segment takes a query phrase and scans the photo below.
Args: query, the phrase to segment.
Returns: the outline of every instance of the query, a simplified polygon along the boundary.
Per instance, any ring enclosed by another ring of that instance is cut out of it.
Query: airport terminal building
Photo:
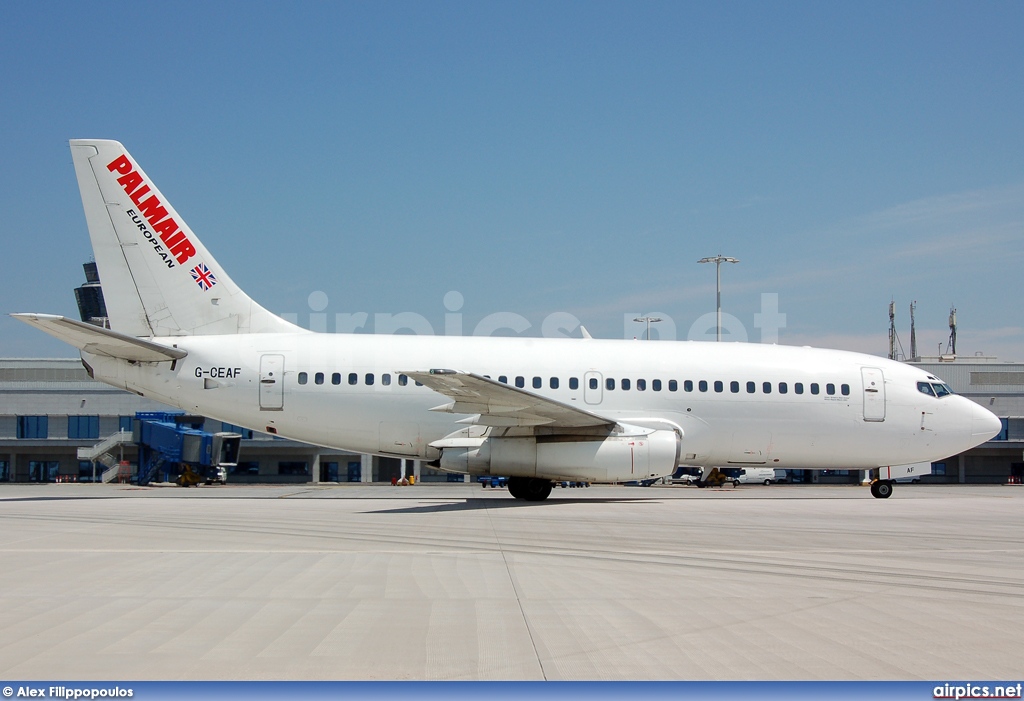
[[[0,482],[27,483],[98,480],[106,466],[78,458],[78,449],[91,447],[121,431],[131,432],[135,412],[176,411],[170,407],[90,379],[79,359],[0,359]],[[300,443],[207,418],[201,428],[211,432],[228,431],[242,434],[239,464],[229,470],[229,482],[238,483],[388,482],[404,474],[426,480],[448,480],[448,476],[413,461],[360,455]],[[110,448],[110,453],[132,465],[137,465],[138,447],[128,439]]]
[[[136,411],[169,411],[173,409],[91,379],[78,359],[0,359],[0,482],[94,481],[106,467],[78,457],[78,448],[88,448],[121,431],[130,432]],[[967,452],[933,464],[933,474],[922,478],[923,483],[1003,483],[1024,476],[1024,364],[1008,363],[985,357],[937,357],[916,359],[912,364],[946,381],[954,391],[986,407],[1002,419],[1003,431],[994,439]],[[227,431],[242,434],[240,462],[229,471],[229,482],[243,483],[389,482],[404,475],[427,481],[447,481],[460,476],[435,471],[417,461],[354,454],[288,440],[206,418],[202,429],[212,432]],[[792,471],[791,481],[835,484],[861,482],[862,472],[857,470]],[[127,439],[109,450],[120,460],[136,465],[138,447]]]

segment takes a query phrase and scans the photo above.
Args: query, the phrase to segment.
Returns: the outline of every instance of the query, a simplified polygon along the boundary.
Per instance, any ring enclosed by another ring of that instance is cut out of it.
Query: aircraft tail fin
[[[72,140],[70,144],[81,196],[111,328],[118,333],[136,337],[281,332],[298,332],[302,329],[278,317],[252,300],[234,283],[120,142],[109,140]]]

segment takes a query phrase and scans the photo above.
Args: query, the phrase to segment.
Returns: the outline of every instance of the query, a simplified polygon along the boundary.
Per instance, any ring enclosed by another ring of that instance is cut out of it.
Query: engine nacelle
[[[678,462],[682,439],[677,431],[629,427],[628,431],[604,436],[564,435],[517,437],[488,437],[479,439],[479,445],[443,447],[440,462],[441,469],[455,472],[594,482],[609,482],[648,479],[672,474]]]

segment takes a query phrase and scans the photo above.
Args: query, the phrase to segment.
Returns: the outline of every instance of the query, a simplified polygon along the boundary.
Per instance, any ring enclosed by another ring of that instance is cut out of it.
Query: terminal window
[[[99,436],[99,416],[68,416],[68,439],[97,439]]]
[[[1001,425],[1001,429],[999,433],[994,437],[990,440],[999,441],[1008,441],[1009,418],[1000,418]]]
[[[22,439],[27,439],[48,438],[48,416],[19,416],[17,419],[17,438]]]
[[[280,461],[278,464],[278,475],[309,475],[308,462],[293,461]]]
[[[133,420],[131,416],[119,416],[119,431],[133,431]]]
[[[222,422],[221,432],[237,433],[246,439],[253,439],[253,430],[244,428],[240,426],[225,422]]]
[[[59,472],[59,461],[29,461],[29,476],[30,482],[54,482]]]

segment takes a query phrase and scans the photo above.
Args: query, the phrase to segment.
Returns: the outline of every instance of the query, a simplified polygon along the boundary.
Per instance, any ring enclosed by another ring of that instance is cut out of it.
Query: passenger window
[[[408,382],[408,377],[404,374],[399,374],[398,379],[398,385],[401,386],[406,386]]]
[[[849,396],[850,394],[850,386],[847,384],[842,384],[840,390],[841,388],[841,394],[844,396]]]
[[[794,383],[794,390],[796,394],[803,394],[804,390],[804,388],[803,383]]]
[[[778,388],[779,393],[782,394],[787,394],[788,392],[788,384],[785,382],[780,382]]]
[[[298,384],[303,385],[307,384],[308,376],[306,372],[299,372],[298,375]]]
[[[525,380],[523,376],[517,376],[514,383],[517,388],[525,388]]]
[[[615,380],[612,378],[607,378],[606,381],[606,389],[609,390],[614,390],[615,388]]]
[[[631,387],[631,381],[628,379],[622,379],[620,383],[622,391],[623,390],[629,390]]]
[[[348,376],[348,384],[351,385],[356,385],[358,381],[358,377],[357,373],[350,373]]]
[[[826,386],[826,391],[827,395],[834,395],[835,393],[835,385],[832,383],[828,383]]]
[[[391,385],[391,375],[387,373],[381,375],[381,381],[382,385],[387,386]]]
[[[647,388],[647,384],[645,379],[638,379],[636,385],[636,389],[639,391],[645,391]]]
[[[660,379],[656,379],[652,381],[652,390],[655,391],[661,391],[662,389],[662,383]]]
[[[502,383],[507,384],[508,382],[507,376],[503,375],[502,375],[498,377],[498,381]]]
[[[341,373],[336,372],[332,374],[331,379],[332,385],[341,385]]]
[[[731,381],[730,384],[730,391],[733,393],[739,393],[740,389],[740,386],[738,381]]]
[[[317,372],[315,375],[315,384],[320,385],[324,384],[325,376],[323,372]]]
[[[719,393],[723,391],[724,390],[724,386],[722,381],[715,381],[714,384],[714,391]]]
[[[569,388],[572,390],[577,390],[579,386],[578,378],[572,376],[569,380]]]
[[[599,386],[597,378],[590,378],[589,381],[589,386],[591,390],[596,390]]]
[[[374,374],[372,373],[367,373],[365,376],[365,384],[368,386],[372,386],[374,383]]]
[[[918,390],[923,393],[932,396],[936,396],[932,387],[932,385],[926,382],[918,382],[917,385]],[[301,378],[303,373],[300,373],[300,383],[302,382]]]
[[[701,380],[698,384],[698,388],[700,392],[707,392],[708,390],[708,385],[707,381]]]
[[[532,380],[532,384],[533,388],[538,389],[542,388],[542,378],[538,376],[534,376]]]
[[[767,394],[771,394],[772,390],[772,384],[769,382],[763,382],[762,387],[762,389],[763,393]]]
[[[819,391],[819,387],[818,383],[811,383],[810,388],[810,393],[813,395],[818,395],[820,390]]]
[[[693,382],[690,380],[686,380],[684,383],[684,391],[689,392],[693,392]],[[676,391],[676,380],[670,380],[669,387],[670,391]]]
[[[559,379],[556,377],[551,377],[549,381],[549,385],[551,389],[556,390],[559,388]]]
[[[746,384],[746,392],[752,394],[756,392],[756,383],[752,381],[748,381]]]

